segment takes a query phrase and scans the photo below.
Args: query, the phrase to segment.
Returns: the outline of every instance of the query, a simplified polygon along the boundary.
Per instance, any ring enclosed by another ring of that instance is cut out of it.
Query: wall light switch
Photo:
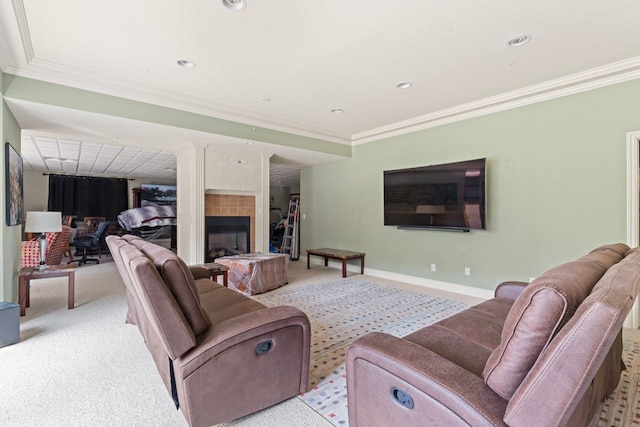
[[[436,272],[436,264],[431,264],[431,270],[432,272]]]
[[[466,276],[470,276],[471,274],[471,269],[469,267],[465,267],[465,268],[464,272]]]

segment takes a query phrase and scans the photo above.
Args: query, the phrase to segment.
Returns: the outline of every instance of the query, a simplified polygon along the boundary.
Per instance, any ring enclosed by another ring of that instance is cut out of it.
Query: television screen
[[[384,225],[412,228],[431,228],[454,229],[465,231],[472,229],[486,229],[485,188],[486,158],[473,160],[397,170],[384,171]]]
[[[142,184],[140,187],[141,191],[141,206],[158,205],[175,205],[177,201],[177,187],[173,185]]]

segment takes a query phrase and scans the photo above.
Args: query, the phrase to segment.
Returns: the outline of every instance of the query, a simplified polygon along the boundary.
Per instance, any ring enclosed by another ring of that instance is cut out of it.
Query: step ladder
[[[299,199],[295,198],[290,200],[287,213],[283,238],[280,248],[280,253],[289,254],[291,260],[299,260]]]

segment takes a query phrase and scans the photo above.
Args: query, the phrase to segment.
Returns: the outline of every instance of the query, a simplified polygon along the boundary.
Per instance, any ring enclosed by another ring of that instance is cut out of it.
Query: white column
[[[269,219],[270,221],[270,160],[274,153],[262,151],[262,168],[261,191],[256,197],[256,251],[269,252],[269,245],[271,238],[269,234],[270,228]]]
[[[188,264],[195,264],[204,262],[205,206],[204,202],[205,188],[205,144],[199,143],[190,143],[176,152],[177,164],[177,254]]]

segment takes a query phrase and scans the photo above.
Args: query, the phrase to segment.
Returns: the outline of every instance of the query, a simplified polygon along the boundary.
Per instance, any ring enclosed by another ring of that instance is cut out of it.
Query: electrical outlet
[[[436,272],[436,264],[431,264],[431,270],[432,272]]]
[[[466,276],[470,276],[471,274],[471,269],[469,267],[465,267],[464,273]]]

